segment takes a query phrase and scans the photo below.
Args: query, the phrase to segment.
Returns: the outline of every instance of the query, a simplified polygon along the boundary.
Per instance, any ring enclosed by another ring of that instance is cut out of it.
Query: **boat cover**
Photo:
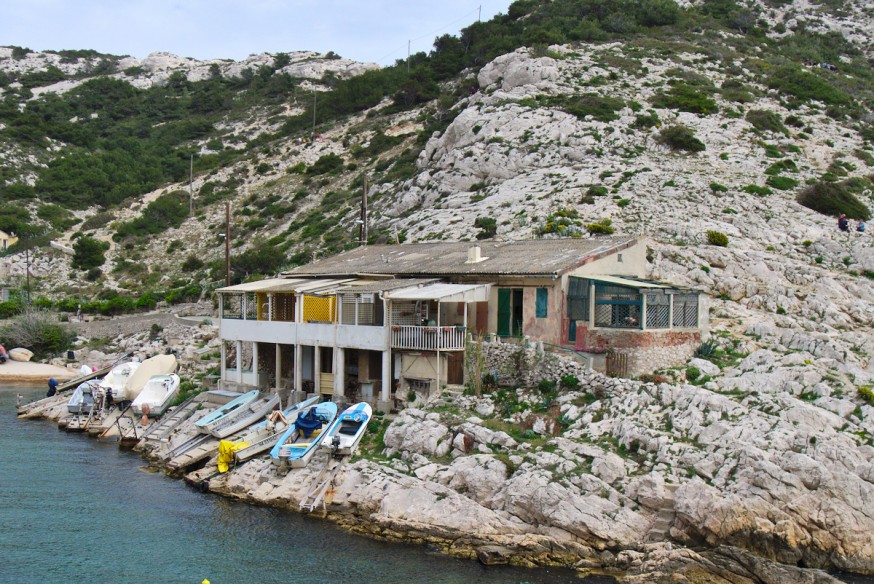
[[[234,453],[251,445],[245,441],[239,441],[221,440],[218,447],[219,452],[217,464],[219,473],[226,473],[229,469],[229,463],[234,460]]]
[[[295,425],[305,438],[309,438],[316,429],[320,429],[322,425],[322,421],[316,413],[316,408],[314,406],[295,420]]]

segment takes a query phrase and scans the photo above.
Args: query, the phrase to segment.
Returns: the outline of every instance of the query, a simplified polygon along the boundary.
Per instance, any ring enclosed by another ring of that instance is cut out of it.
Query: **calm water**
[[[423,547],[378,542],[346,533],[327,522],[295,513],[246,505],[196,491],[180,481],[143,471],[140,456],[84,436],[59,432],[53,423],[18,420],[15,416],[15,391],[0,388],[0,556],[0,583],[199,583],[206,577],[214,584],[241,583],[412,583],[579,583],[612,582],[606,579],[578,579],[569,572],[488,567],[427,552]],[[43,389],[21,389],[27,401],[42,395]]]

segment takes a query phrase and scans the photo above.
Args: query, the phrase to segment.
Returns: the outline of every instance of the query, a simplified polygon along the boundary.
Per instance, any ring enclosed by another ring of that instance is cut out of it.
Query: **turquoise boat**
[[[292,426],[287,429],[279,439],[270,452],[273,463],[282,471],[286,472],[291,468],[300,468],[306,466],[318,447],[325,434],[323,430],[332,424],[337,415],[337,405],[332,402],[326,402],[308,408],[300,413]]]
[[[252,426],[249,432],[244,435],[240,439],[250,443],[249,446],[234,453],[236,463],[241,464],[272,448],[289,427],[292,427],[300,412],[310,406],[316,405],[319,397],[315,396],[284,409],[283,414],[289,425],[285,425],[281,420],[268,425],[268,419]]]
[[[195,423],[196,426],[201,433],[210,434],[214,427],[226,416],[244,407],[257,398],[259,394],[259,390],[253,390],[238,397],[217,409]]]

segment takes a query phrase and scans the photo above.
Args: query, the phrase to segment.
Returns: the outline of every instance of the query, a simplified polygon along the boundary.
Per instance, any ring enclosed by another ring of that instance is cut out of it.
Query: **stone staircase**
[[[667,491],[670,496],[663,505],[657,512],[656,520],[647,535],[647,542],[658,542],[665,541],[670,539],[670,529],[676,517],[674,505],[674,494],[679,487],[679,485],[670,484],[665,486]]]

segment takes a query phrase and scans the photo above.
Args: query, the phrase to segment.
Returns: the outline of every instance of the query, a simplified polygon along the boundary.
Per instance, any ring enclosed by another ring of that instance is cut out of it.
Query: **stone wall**
[[[693,357],[695,351],[702,341],[702,332],[697,330],[692,331],[662,330],[651,329],[647,330],[603,329],[589,329],[584,323],[577,326],[577,345],[612,350],[628,355],[627,376],[635,376],[652,372],[660,368],[681,366]]]
[[[498,342],[483,343],[484,372],[496,375],[500,385],[533,385],[543,379],[558,381],[564,376],[574,375],[582,382],[594,379],[596,374],[583,363],[566,354],[542,351],[542,345],[526,345]]]

